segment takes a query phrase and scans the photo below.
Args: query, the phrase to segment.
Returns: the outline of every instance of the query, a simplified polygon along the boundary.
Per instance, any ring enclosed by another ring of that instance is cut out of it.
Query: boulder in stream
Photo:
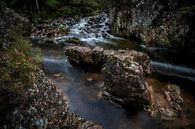
[[[151,113],[152,116],[158,116],[158,114],[164,119],[168,120],[173,119],[181,114],[182,110],[183,100],[180,93],[180,88],[174,85],[170,85],[163,87],[157,86],[157,88],[152,84],[148,84],[145,76],[150,73],[150,68],[149,57],[144,53],[131,50],[106,50],[100,47],[91,48],[87,47],[75,46],[69,46],[65,48],[65,53],[68,57],[69,61],[73,64],[75,64],[85,68],[90,69],[97,71],[101,71],[103,75],[104,87],[104,91],[99,95],[99,99],[102,96],[125,106],[132,110],[136,110],[143,109]]]
[[[93,48],[95,49],[88,48],[90,47],[73,46],[69,46],[65,48],[65,53],[68,57],[69,61],[74,64],[78,65],[85,68],[94,70],[99,71],[103,70],[102,71],[104,78],[103,80],[107,90],[112,94],[117,97],[121,100],[121,98],[124,102],[124,104],[130,107],[141,107],[145,104],[149,104],[149,98],[148,98],[146,86],[145,87],[144,75],[150,73],[149,64],[149,57],[145,54],[140,52],[129,50],[103,50],[105,49],[98,47]]]
[[[114,54],[108,58],[104,68],[102,71],[103,71],[104,79],[104,83],[105,85],[107,90],[112,94],[118,98],[122,99],[124,102],[125,106],[127,106],[133,109],[134,107],[139,108],[137,107],[142,107],[145,105],[149,104],[149,99],[147,89],[145,85],[144,75],[144,71],[142,66],[137,62],[131,59],[135,57],[130,56],[126,56],[122,54]]]

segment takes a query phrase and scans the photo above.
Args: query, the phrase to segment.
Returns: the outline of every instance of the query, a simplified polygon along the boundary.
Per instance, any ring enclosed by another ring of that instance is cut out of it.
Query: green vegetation
[[[108,0],[28,0],[30,1],[24,0],[6,0],[5,2],[7,3],[8,7],[15,9],[15,11],[26,15],[35,21],[40,21],[51,18],[55,18],[63,16],[66,17],[77,17],[91,15],[95,14],[100,11],[101,11],[106,8],[109,2]]]
[[[0,62],[4,67],[0,70],[0,74],[2,75],[0,78],[0,82],[2,87],[4,87],[4,85],[8,85],[10,89],[10,90],[14,90],[13,92],[19,93],[23,91],[22,90],[29,87],[30,86],[32,86],[35,81],[34,73],[38,70],[39,63],[38,63],[40,59],[40,51],[37,55],[35,52],[39,51],[36,49],[32,49],[30,44],[27,40],[22,38],[18,38],[14,44],[8,49],[3,52],[4,59],[5,60]]]
[[[193,17],[194,13],[195,15],[195,5],[190,5],[192,6],[186,6],[182,7],[178,10],[176,14],[176,18],[181,21],[185,19],[183,18],[188,18],[186,17],[190,18]]]
[[[71,38],[65,41],[68,43],[79,44],[81,44],[81,43],[80,39],[76,38]]]
[[[35,74],[39,69],[40,65],[41,53],[39,49],[34,49],[32,48],[30,43],[27,39],[23,38],[18,35],[13,35],[10,37],[18,37],[13,41],[12,45],[7,48],[0,51],[0,67],[1,65],[0,72],[0,106],[0,114],[1,118],[0,119],[0,123],[3,124],[3,122],[7,122],[3,119],[5,119],[7,114],[10,114],[13,110],[15,108],[19,106],[23,101],[25,93],[24,91],[28,89],[33,86],[33,85],[36,81],[36,77]]]
[[[70,30],[64,26],[61,26],[59,27],[60,31],[61,32],[65,34],[68,34]]]

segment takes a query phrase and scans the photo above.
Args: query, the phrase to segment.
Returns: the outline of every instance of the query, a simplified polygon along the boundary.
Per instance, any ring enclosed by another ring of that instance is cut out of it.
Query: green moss
[[[168,48],[172,47],[172,45],[170,39],[167,37],[163,37],[159,40],[161,41],[161,46],[168,47]]]
[[[8,49],[4,51],[3,52],[3,59],[5,60],[1,60],[0,65],[1,63],[2,67],[0,71],[1,76],[0,79],[0,84],[1,84],[0,88],[2,88],[7,89],[7,90],[16,94],[22,94],[24,89],[31,87],[35,82],[35,74],[39,68],[40,52],[37,55],[38,49],[32,49],[31,45],[28,40],[18,37],[20,38],[17,38],[15,43]]]
[[[66,33],[64,34],[68,34],[70,30],[64,26],[60,26],[60,28],[59,28],[61,32]]]
[[[80,39],[76,38],[71,38],[65,41],[68,43],[81,44],[81,43]]]
[[[189,16],[194,15],[195,11],[195,5],[193,5],[189,6],[181,7],[178,11],[176,15],[176,18],[179,20],[183,20],[183,18]]]

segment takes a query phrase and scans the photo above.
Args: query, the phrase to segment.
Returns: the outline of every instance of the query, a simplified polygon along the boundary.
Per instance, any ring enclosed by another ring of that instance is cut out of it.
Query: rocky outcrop
[[[19,103],[21,104],[15,108],[12,112],[12,113],[7,115],[6,121],[4,125],[0,125],[0,127],[5,128],[14,128],[12,129],[21,128],[26,128],[30,129],[43,128],[53,129],[54,128],[58,129],[60,128],[77,129],[75,128],[81,129],[85,129],[89,126],[92,129],[102,129],[102,127],[94,122],[86,121],[77,115],[68,112],[68,101],[64,94],[52,83],[50,79],[48,79],[42,71],[38,71],[40,72],[37,72],[36,77],[37,82],[31,87],[25,90],[24,91],[22,99],[24,101]],[[14,101],[16,100],[11,100]]]
[[[160,46],[169,47],[186,48],[195,47],[194,42],[194,19],[193,21],[195,15],[194,2],[189,0],[184,2],[185,1],[173,0],[139,0],[141,1],[135,0],[131,0],[123,2],[118,2],[113,1],[109,10],[109,16],[111,24],[111,29],[114,34],[126,37],[134,37],[144,42],[148,46]]]
[[[103,69],[102,71],[104,78],[104,83],[106,87],[106,88],[110,93],[119,98],[123,101],[124,105],[132,107],[142,107],[143,109],[143,105],[148,104],[149,104],[149,99],[147,94],[147,90],[144,81],[144,75],[149,73],[150,72],[149,65],[149,58],[146,54],[139,52],[127,50],[121,50],[117,51],[113,50],[104,50],[103,48],[97,47],[93,49],[86,47],[74,46],[70,46],[65,48],[65,53],[68,57],[69,61],[80,66],[82,66],[85,68],[99,70]]]
[[[148,92],[145,85],[144,80],[145,82],[144,75],[144,71],[142,66],[137,62],[132,60],[131,57],[136,58],[136,55],[135,57],[131,56],[126,56],[122,54],[116,55],[118,54],[111,56],[106,60],[108,61],[103,69],[104,81],[107,91],[108,91],[112,94],[118,98],[122,99],[124,104],[130,108],[134,108],[135,107],[137,108],[142,107],[149,104],[149,101]],[[134,54],[137,55],[138,53]]]

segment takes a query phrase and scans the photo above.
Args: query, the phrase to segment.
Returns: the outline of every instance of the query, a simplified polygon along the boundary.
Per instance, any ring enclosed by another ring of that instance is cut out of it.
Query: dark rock
[[[74,64],[80,65],[82,67],[89,68],[93,70],[100,71],[112,56],[116,57],[117,58],[121,58],[125,59],[128,58],[128,60],[137,62],[142,67],[144,75],[145,74],[149,74],[150,72],[150,70],[149,57],[145,54],[144,53],[131,50],[117,50],[119,51],[113,50],[104,50],[104,49],[100,47],[95,47],[94,49],[88,48],[90,47],[78,46],[68,46],[66,47],[65,48],[65,53],[68,57],[69,61],[73,63]]]
[[[104,60],[102,60],[101,52],[102,54],[103,50],[100,48],[101,49],[96,48],[93,50],[88,47],[76,46],[69,46],[65,48],[65,53],[68,57],[68,59],[71,63],[81,66],[79,67],[83,67],[89,70],[96,71],[100,71],[102,67]]]
[[[93,49],[90,49],[89,47],[71,46],[70,46],[65,48],[65,53],[68,57],[69,61],[73,63],[88,69],[96,70],[100,70],[103,68],[102,72],[104,76],[104,82],[106,87],[108,91],[109,92],[118,98],[123,100],[125,105],[127,105],[131,107],[143,107],[143,105],[148,104],[149,104],[149,100],[147,92],[146,85],[145,87],[144,75],[149,73],[150,72],[149,63],[149,57],[145,54],[140,52],[124,50],[114,51],[116,50],[104,50],[103,48],[97,47]]]
[[[141,40],[146,43],[147,46],[160,46],[167,47],[184,48],[188,48],[195,47],[194,42],[195,41],[194,36],[194,24],[195,22],[193,17],[195,17],[194,5],[195,3],[191,1],[187,1],[173,0],[166,1],[160,0],[141,0],[139,1],[131,0],[119,5],[113,1],[109,10],[109,17],[111,24],[111,29],[114,34],[126,37],[136,38]]]
[[[145,105],[149,104],[149,99],[144,81],[144,75],[142,66],[137,62],[133,61],[132,56],[126,56],[122,54],[115,54],[110,56],[103,70],[104,80],[105,85],[110,93],[117,97],[122,99],[123,100],[124,100],[125,105],[131,108],[138,107],[142,107]]]
[[[31,27],[29,19],[23,17],[16,13],[12,10],[6,7],[7,6],[3,3],[0,3],[2,7],[0,11],[0,48],[6,49],[14,43],[16,39],[16,37],[21,36],[25,36],[29,34],[30,34]]]

